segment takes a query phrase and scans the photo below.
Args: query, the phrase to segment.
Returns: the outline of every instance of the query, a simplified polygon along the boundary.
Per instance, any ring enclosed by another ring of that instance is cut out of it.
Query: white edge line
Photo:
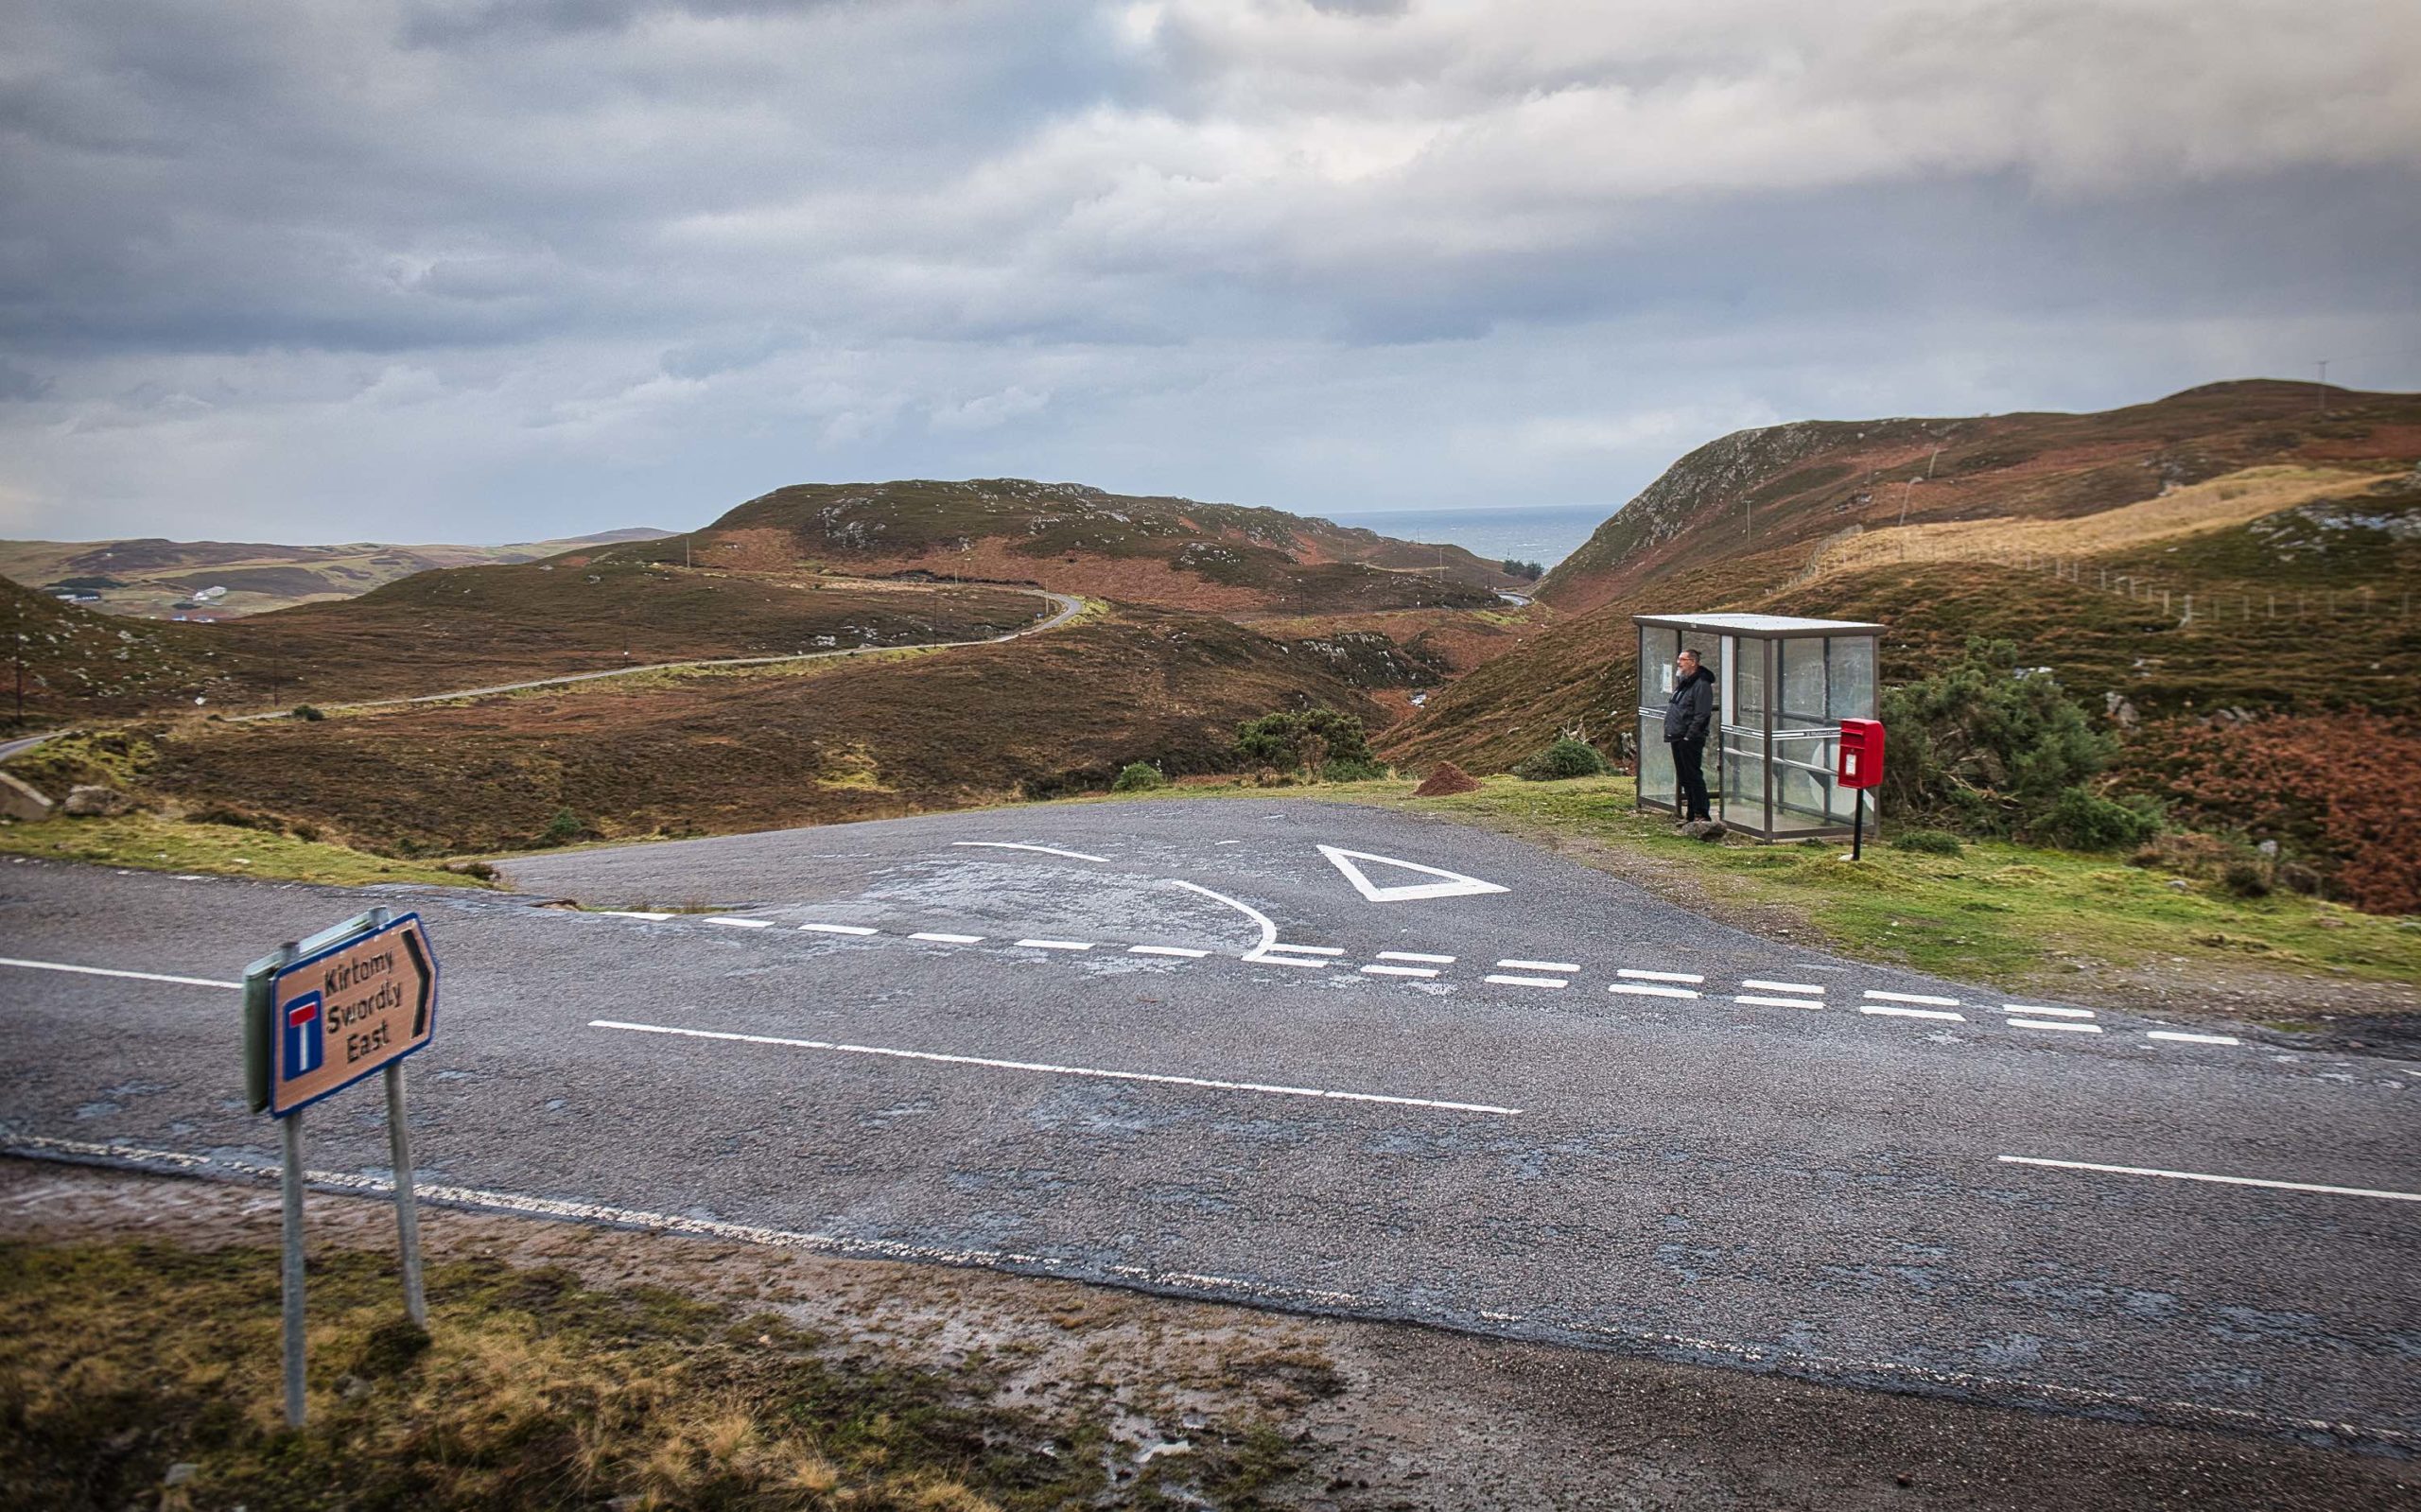
[[[1046,845],[1013,843],[971,842],[952,842],[952,846],[969,848],[1001,848],[1045,854],[1092,862],[1108,864],[1109,859]]]
[[[842,935],[862,936],[877,934],[880,931],[875,928],[824,923],[808,923],[797,926],[800,930]]]
[[[1869,989],[1863,992],[1862,996],[1873,999],[1946,1007],[1955,1007],[1959,1005],[1959,999],[1935,996]]]
[[[1629,968],[1621,968],[1615,973],[1618,977],[1633,980],[1700,984],[1706,980],[1699,974],[1666,972]],[[1749,986],[1770,985],[1755,982],[1748,982]]]
[[[1790,999],[1750,995],[1739,995],[1733,998],[1734,1002],[1747,1005],[1786,1007],[1809,1011],[1821,1011],[1825,1006],[1822,1002],[1800,999]]]
[[[1821,996],[1824,990],[1821,985],[1750,979],[1743,980],[1742,986],[1747,989],[1777,992],[1812,994]]]
[[[1014,942],[1016,946],[1048,950],[1087,951],[1093,947],[1092,943],[1034,938],[1023,938]]]
[[[235,990],[243,990],[244,982],[56,963],[0,957],[0,965],[102,977],[147,981]]]
[[[1141,955],[1170,957],[1193,960],[1206,958],[1210,952],[1196,948],[1146,945],[1136,945],[1128,947],[1127,953]]]
[[[1611,984],[1608,989],[1610,993],[1625,995],[1693,999],[1701,996],[1698,991],[1686,988],[1617,982]]]
[[[2012,1017],[2006,1020],[2007,1027],[2035,1030],[2100,1034],[2105,1031],[2101,1025],[2068,1021],[2029,1019],[2019,1017]]]
[[[1498,967],[1520,971],[1528,971],[1576,974],[1582,968],[1576,964],[1516,959],[1504,959],[1494,963]]]
[[[980,944],[984,937],[952,933],[929,931],[913,933],[908,937],[916,940],[953,944]]]
[[[1545,988],[1562,988],[1568,986],[1568,981],[1562,978],[1522,975],[1491,974],[1483,978],[1486,982],[1493,984],[1532,986]]]
[[[1864,1015],[1900,1017],[1938,1020],[1967,1021],[1961,1013],[1916,1008],[1861,1004],[1858,1011]]]
[[[1437,968],[1398,965],[1381,964],[1364,965],[1360,969],[1363,974],[1426,979],[1436,978],[1439,973]]]
[[[1454,964],[1456,956],[1397,951],[1378,951],[1375,958],[1381,960],[1443,965]]]
[[[2241,1045],[2241,1040],[2236,1036],[2165,1031],[2146,1031],[2146,1038],[2174,1042],[2233,1046]]]
[[[2149,1168],[2003,1155],[1995,1157],[1998,1162],[2057,1169],[2184,1180],[2219,1184],[2412,1202],[2421,1202],[2421,1193],[2345,1187]]]
[[[2069,1018],[2091,1018],[2097,1017],[2093,1011],[2068,1008],[2012,1003],[2004,1003],[2000,1010],[2006,1014],[2012,1014]]]
[[[1505,1106],[1390,1095],[1098,1069],[726,1032],[712,1031],[613,1020],[590,1019],[588,1027],[693,1038],[841,1052],[925,1062],[1074,1076],[1399,1105],[1516,1117],[1522,1110]]]

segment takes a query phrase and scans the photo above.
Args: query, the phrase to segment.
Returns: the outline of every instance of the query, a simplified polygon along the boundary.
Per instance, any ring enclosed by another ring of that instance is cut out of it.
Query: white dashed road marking
[[[1964,1016],[1958,1012],[1868,1004],[1860,1004],[1859,1011],[1863,1015],[1899,1017],[1938,1020],[1965,1021]],[[1929,999],[1928,1001],[1942,1001],[1949,999]]]
[[[1824,989],[1820,985],[1749,979],[1743,981],[1742,987],[1755,991],[1811,994],[1820,996]]]
[[[1129,947],[1127,953],[1132,954],[1177,958],[1193,960],[1205,958],[1210,953],[1207,950],[1184,947],[1144,945]]]
[[[737,928],[751,929],[771,928],[773,921],[769,920],[725,915],[709,915],[705,922],[716,925]]]
[[[1878,1000],[1949,1007],[1959,1006],[1959,999],[1935,996],[1870,989],[1863,992],[1862,997]]]
[[[1012,843],[968,842],[952,842],[953,847],[969,848],[1000,848],[1045,854],[1092,862],[1107,864],[1109,859],[1046,845]]]
[[[1458,958],[1449,955],[1384,950],[1375,953],[1377,960],[1442,965],[1454,964]]]
[[[2207,1044],[2225,1046],[2237,1046],[2242,1042],[2236,1036],[2165,1031],[2148,1031],[2146,1037],[2152,1039],[2183,1043]]]
[[[1256,964],[1273,964],[1318,969],[1323,968],[1330,964],[1326,959],[1296,957],[1276,953],[1255,952],[1240,958],[1245,961]]]
[[[1435,978],[1439,974],[1437,968],[1385,965],[1366,965],[1359,969],[1365,974],[1426,979]]]
[[[82,975],[147,981],[226,989],[242,990],[243,982],[63,964],[0,957],[0,965]]]
[[[922,1062],[1071,1076],[1418,1107],[1502,1116],[1519,1116],[1521,1109],[1499,1105],[1401,1096],[1018,1061],[994,1058],[601,1019],[589,1021],[592,1028],[853,1054]]]
[[[1092,943],[1069,941],[1027,938],[1016,941],[1015,946],[1048,950],[1075,951],[1088,951],[1093,947]]]
[[[1521,971],[1575,974],[1582,968],[1576,964],[1514,959],[1498,960],[1496,965],[1499,968]]]
[[[1698,984],[1702,984],[1705,979],[1701,974],[1667,972],[1629,968],[1620,968],[1616,973],[1619,977],[1631,980]],[[1756,982],[1749,982],[1750,986],[1764,985]]]
[[[1277,943],[1264,947],[1265,950],[1290,953],[1335,957],[1345,953],[1341,947],[1337,947],[1282,943]]]
[[[1619,982],[1609,985],[1609,993],[1625,995],[1679,999],[1697,999],[1701,995],[1696,990],[1679,987]]]
[[[927,931],[910,934],[909,938],[925,941],[950,944],[979,944],[985,937],[954,933]]]
[[[2151,1177],[2397,1201],[2421,1202],[2421,1193],[2372,1189],[2364,1189],[2238,1176],[2003,1155],[1995,1157],[2001,1163],[2106,1173]]]
[[[1519,975],[1491,974],[1485,977],[1485,982],[1491,984],[1529,986],[1546,988],[1562,988],[1568,985],[1568,981],[1563,978]]]
[[[670,912],[647,911],[618,911],[601,910],[596,912],[596,916],[626,918],[649,921],[666,921],[675,916]]]
[[[2098,1024],[2053,1020],[2041,1020],[2014,1017],[2006,1020],[2008,1027],[2036,1030],[2096,1034],[2103,1033],[2103,1027]]]
[[[874,928],[827,923],[809,923],[798,926],[799,930],[852,936],[875,935],[880,931]]]
[[[1782,998],[1750,995],[1739,995],[1733,999],[1737,1003],[1749,1005],[1784,1007],[1813,1011],[1820,1011],[1825,1006],[1821,1001],[1803,999]]]
[[[2001,1010],[2006,1014],[2024,1015],[2040,1017],[2091,1018],[2096,1016],[2092,1011],[2077,1009],[2011,1003],[2004,1003]]]

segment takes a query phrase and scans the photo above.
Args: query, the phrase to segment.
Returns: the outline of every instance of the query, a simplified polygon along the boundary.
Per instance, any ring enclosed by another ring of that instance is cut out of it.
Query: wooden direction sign
[[[433,1033],[438,993],[438,965],[421,919],[413,912],[388,921],[367,914],[255,964],[247,974],[247,1079],[253,1108],[283,1119],[427,1045]]]

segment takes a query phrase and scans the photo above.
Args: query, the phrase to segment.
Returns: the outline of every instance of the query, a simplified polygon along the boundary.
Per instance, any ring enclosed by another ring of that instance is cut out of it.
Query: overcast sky
[[[1623,502],[1681,452],[1727,430],[1795,418],[2105,408],[2225,377],[2266,374],[2421,390],[2421,7],[2411,0],[0,0],[0,535],[503,541],[638,524],[684,529],[784,482],[1020,475],[1309,511]]]

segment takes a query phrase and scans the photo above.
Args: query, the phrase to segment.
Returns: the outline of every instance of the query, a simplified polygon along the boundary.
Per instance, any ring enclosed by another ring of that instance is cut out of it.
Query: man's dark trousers
[[[1679,739],[1667,742],[1674,760],[1686,820],[1703,820],[1711,818],[1709,797],[1703,773],[1704,739]]]

